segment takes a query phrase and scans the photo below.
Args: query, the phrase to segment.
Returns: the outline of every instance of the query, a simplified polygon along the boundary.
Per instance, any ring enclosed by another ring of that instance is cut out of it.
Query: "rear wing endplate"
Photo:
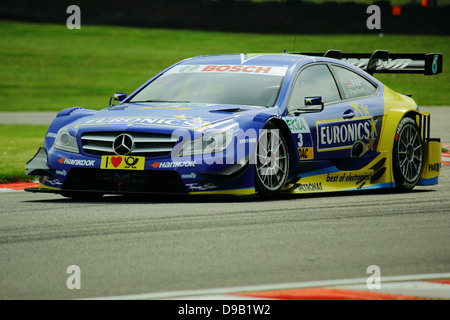
[[[390,53],[384,50],[378,50],[372,53],[343,53],[339,50],[329,50],[325,53],[293,53],[311,56],[318,56],[338,59],[360,68],[372,75],[376,73],[419,74],[430,75],[434,75],[442,73],[443,59],[443,54],[439,53],[415,54]]]

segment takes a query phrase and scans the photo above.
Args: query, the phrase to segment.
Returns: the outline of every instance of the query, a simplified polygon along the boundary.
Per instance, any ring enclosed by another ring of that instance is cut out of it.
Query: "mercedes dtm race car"
[[[343,53],[332,49],[326,53],[236,54],[194,57],[177,63],[156,75],[130,95],[116,93],[110,100],[110,106],[99,111],[76,107],[60,111],[49,127],[43,146],[26,165],[26,174],[40,177],[38,188],[26,189],[33,192],[51,192],[70,197],[82,197],[109,194],[131,194],[154,193],[258,195],[264,198],[274,197],[282,193],[301,193],[392,188],[411,190],[417,185],[433,185],[438,183],[441,150],[440,139],[430,138],[430,114],[421,112],[410,96],[395,92],[373,77],[373,73],[416,73],[434,75],[442,72],[442,54],[390,54],[386,51],[376,51],[372,54]]]

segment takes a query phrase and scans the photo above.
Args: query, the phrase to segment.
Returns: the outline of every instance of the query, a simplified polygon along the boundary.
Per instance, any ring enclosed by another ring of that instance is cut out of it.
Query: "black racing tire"
[[[254,170],[255,180],[255,188],[260,198],[265,199],[272,199],[278,196],[286,183],[289,175],[290,158],[288,145],[281,131],[273,123],[268,123],[260,133],[256,150]]]
[[[417,184],[420,178],[423,164],[423,150],[421,134],[419,128],[414,120],[409,117],[404,117],[400,121],[396,131],[393,149],[393,173],[397,191],[408,191],[413,189]]]

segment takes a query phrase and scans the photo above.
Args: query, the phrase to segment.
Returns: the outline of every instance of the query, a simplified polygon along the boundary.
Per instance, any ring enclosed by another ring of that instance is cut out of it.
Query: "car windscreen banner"
[[[165,74],[182,73],[213,73],[246,74],[268,75],[271,76],[285,76],[288,68],[287,67],[273,66],[246,65],[192,65],[188,65],[182,64],[174,67],[167,71]]]

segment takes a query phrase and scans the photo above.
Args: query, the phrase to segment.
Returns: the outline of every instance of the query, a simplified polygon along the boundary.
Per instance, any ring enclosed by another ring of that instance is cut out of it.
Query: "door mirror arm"
[[[299,108],[295,108],[293,111],[294,114],[298,116],[299,115],[303,113],[318,113],[324,110],[324,104],[321,96],[315,96],[313,97],[305,97],[304,100],[304,106]]]
[[[110,96],[109,105],[109,106],[113,106],[112,102],[114,101],[118,101],[120,102],[124,101],[127,95],[124,93],[115,93],[111,98]]]

